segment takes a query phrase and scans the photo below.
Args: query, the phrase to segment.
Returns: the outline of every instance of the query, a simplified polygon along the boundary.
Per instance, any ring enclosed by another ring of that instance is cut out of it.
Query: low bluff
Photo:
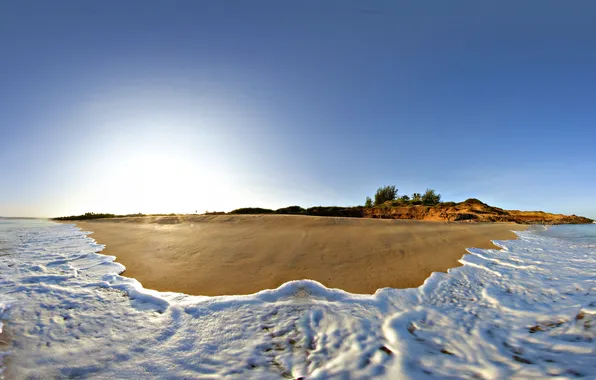
[[[204,215],[277,214],[284,215],[305,215],[327,217],[375,218],[388,219],[406,219],[436,221],[500,222],[512,222],[522,224],[582,224],[593,223],[592,219],[574,215],[553,214],[540,211],[528,211],[506,210],[490,206],[476,199],[472,198],[460,203],[445,202],[434,205],[413,205],[400,200],[389,201],[383,204],[368,208],[361,206],[352,207],[318,206],[305,209],[299,206],[291,206],[275,210],[251,207],[237,209],[230,212],[208,212]],[[188,220],[189,215],[167,214],[158,214],[148,215],[140,214],[122,215],[88,213],[81,215],[55,218],[52,220],[73,221],[121,218],[164,217],[174,223],[179,223],[184,220]]]
[[[582,216],[555,214],[537,211],[506,210],[488,205],[476,199],[472,198],[460,203],[448,202],[438,204],[433,206],[413,205],[401,205],[396,201],[392,201],[370,208],[363,208],[363,217],[390,219],[407,219],[437,221],[459,221],[482,222],[512,222],[522,224],[583,224],[592,223],[593,220]]]

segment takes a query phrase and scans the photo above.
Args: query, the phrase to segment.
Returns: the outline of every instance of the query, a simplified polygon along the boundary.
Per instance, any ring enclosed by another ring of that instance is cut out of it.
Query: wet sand
[[[312,279],[332,288],[340,288],[353,293],[372,293],[383,287],[406,288],[420,286],[432,272],[446,270],[459,265],[458,260],[466,253],[464,248],[497,248],[489,241],[513,239],[517,236],[510,230],[523,230],[526,226],[507,223],[456,223],[279,215],[234,215],[200,216],[188,216],[127,218],[78,222],[78,226],[87,231],[93,231],[91,237],[107,247],[101,253],[114,256],[127,268],[124,275],[139,280],[146,288],[197,295],[216,295],[249,294],[265,289],[271,289],[291,280]]]

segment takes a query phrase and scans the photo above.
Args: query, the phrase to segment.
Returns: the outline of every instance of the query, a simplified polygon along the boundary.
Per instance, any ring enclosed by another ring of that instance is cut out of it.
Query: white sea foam
[[[355,295],[307,280],[289,282],[277,289],[246,296],[202,297],[145,290],[138,281],[117,275],[125,269],[111,257],[95,253],[103,248],[72,225],[59,225],[46,222],[15,222],[0,225],[0,314],[11,341],[4,354],[9,353],[11,374],[17,378],[97,377],[102,378],[248,378],[271,379],[305,377],[309,379],[386,377],[422,379],[451,378],[495,379],[499,378],[596,377],[596,240],[580,242],[542,235],[529,231],[518,233],[520,240],[496,242],[505,250],[472,249],[460,260],[464,265],[445,273],[435,273],[417,289],[381,289],[373,295]]]

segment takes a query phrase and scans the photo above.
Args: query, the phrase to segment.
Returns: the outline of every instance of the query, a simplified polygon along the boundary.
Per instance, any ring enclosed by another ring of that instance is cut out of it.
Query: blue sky
[[[573,213],[596,217],[596,69],[596,3],[588,1],[465,2],[323,1],[51,1],[2,1],[0,9],[0,215],[49,216],[87,212],[187,212],[230,209],[243,206],[279,207],[289,205],[358,205],[380,185],[395,184],[403,194],[435,187],[446,200],[460,201],[473,196],[499,207]]]

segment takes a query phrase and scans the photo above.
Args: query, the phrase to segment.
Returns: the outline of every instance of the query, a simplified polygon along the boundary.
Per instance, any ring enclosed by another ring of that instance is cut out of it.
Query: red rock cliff
[[[553,214],[540,211],[530,211],[506,210],[490,206],[476,199],[469,199],[460,203],[447,202],[433,206],[411,205],[401,205],[395,201],[363,210],[363,217],[393,219],[408,219],[441,221],[498,222],[513,222],[523,224],[578,224],[593,223],[592,219],[574,215]]]

